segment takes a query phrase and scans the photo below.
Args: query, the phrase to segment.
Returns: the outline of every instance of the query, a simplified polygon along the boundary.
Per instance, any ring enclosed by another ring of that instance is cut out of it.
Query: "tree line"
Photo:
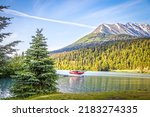
[[[122,70],[126,69],[131,70],[139,70],[142,72],[150,72],[150,39],[146,38],[147,39],[138,39],[126,40],[114,41],[116,42],[106,44],[102,46],[100,46],[85,48],[68,52],[59,53],[55,54],[52,54],[53,59],[54,57],[55,63],[55,67],[58,69],[77,70],[86,70],[101,71],[118,70]]]

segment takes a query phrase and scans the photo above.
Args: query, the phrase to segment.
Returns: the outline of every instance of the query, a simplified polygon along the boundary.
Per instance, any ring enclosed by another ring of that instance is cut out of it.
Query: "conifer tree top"
[[[32,36],[32,42],[30,43],[31,45],[29,49],[28,48],[26,55],[27,53],[27,57],[31,58],[29,59],[33,59],[37,60],[43,58],[48,57],[48,52],[47,48],[46,39],[43,35],[42,33],[43,29],[37,29],[36,34],[35,36]]]

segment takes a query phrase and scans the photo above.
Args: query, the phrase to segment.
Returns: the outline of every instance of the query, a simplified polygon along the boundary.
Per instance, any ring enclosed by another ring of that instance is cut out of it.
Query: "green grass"
[[[25,100],[150,100],[150,92],[148,91],[121,91],[117,92],[104,92],[88,93],[59,93],[53,94],[41,95],[29,97],[24,99]],[[14,99],[15,101],[15,98],[9,98],[12,100]],[[19,99],[18,97],[17,99]]]

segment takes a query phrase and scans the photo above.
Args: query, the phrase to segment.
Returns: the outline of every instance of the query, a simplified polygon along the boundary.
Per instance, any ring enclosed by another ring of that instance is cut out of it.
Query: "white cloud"
[[[98,18],[98,20],[102,22],[102,21],[106,22],[109,21],[110,23],[110,19],[112,22],[111,18],[112,20],[115,16],[115,20],[116,19],[121,16],[117,13],[121,13],[127,10],[128,10],[128,8],[132,7],[142,2],[142,0],[131,0],[127,2],[125,2],[123,3],[118,5],[102,9],[89,14],[90,15],[87,15],[81,18],[81,20],[86,19],[95,19],[95,22]],[[121,14],[123,16],[127,14]]]
[[[119,12],[123,12],[121,11],[127,8],[135,5],[141,2],[143,0],[134,0],[136,1],[128,2],[115,6],[101,10],[94,13],[93,14],[93,15],[102,14],[100,13],[104,14],[108,14],[113,13],[114,14]]]
[[[18,11],[10,9],[5,9],[5,11],[4,9],[5,13],[13,15],[22,17],[31,18],[33,19],[47,21],[57,23],[63,24],[72,25],[80,27],[88,28],[93,29],[95,29],[95,27],[90,25],[83,24],[79,23],[66,21],[53,19],[46,18],[40,17],[35,16],[31,15]]]

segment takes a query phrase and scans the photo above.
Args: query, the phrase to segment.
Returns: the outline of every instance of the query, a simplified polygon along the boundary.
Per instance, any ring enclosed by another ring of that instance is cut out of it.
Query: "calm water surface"
[[[131,73],[126,73],[108,72],[93,72],[89,71],[85,72],[84,76],[70,76],[69,71],[67,70],[57,70],[57,72],[59,75],[58,85],[59,91],[64,92],[70,93],[87,92],[99,92],[114,91],[133,90],[143,90],[150,91],[150,74]],[[2,78],[4,79],[0,79],[0,98],[8,97],[12,95],[10,93],[10,89],[12,82],[12,80],[7,78]]]
[[[99,92],[114,91],[133,90],[143,90],[150,91],[150,74],[131,73],[126,73],[108,72],[93,72],[89,71],[85,72],[84,76],[66,76],[69,75],[69,71],[65,70],[58,70],[57,73],[63,75],[62,77],[61,75],[58,81],[58,87],[61,92],[73,92],[71,93],[77,92],[75,93],[82,92]]]

